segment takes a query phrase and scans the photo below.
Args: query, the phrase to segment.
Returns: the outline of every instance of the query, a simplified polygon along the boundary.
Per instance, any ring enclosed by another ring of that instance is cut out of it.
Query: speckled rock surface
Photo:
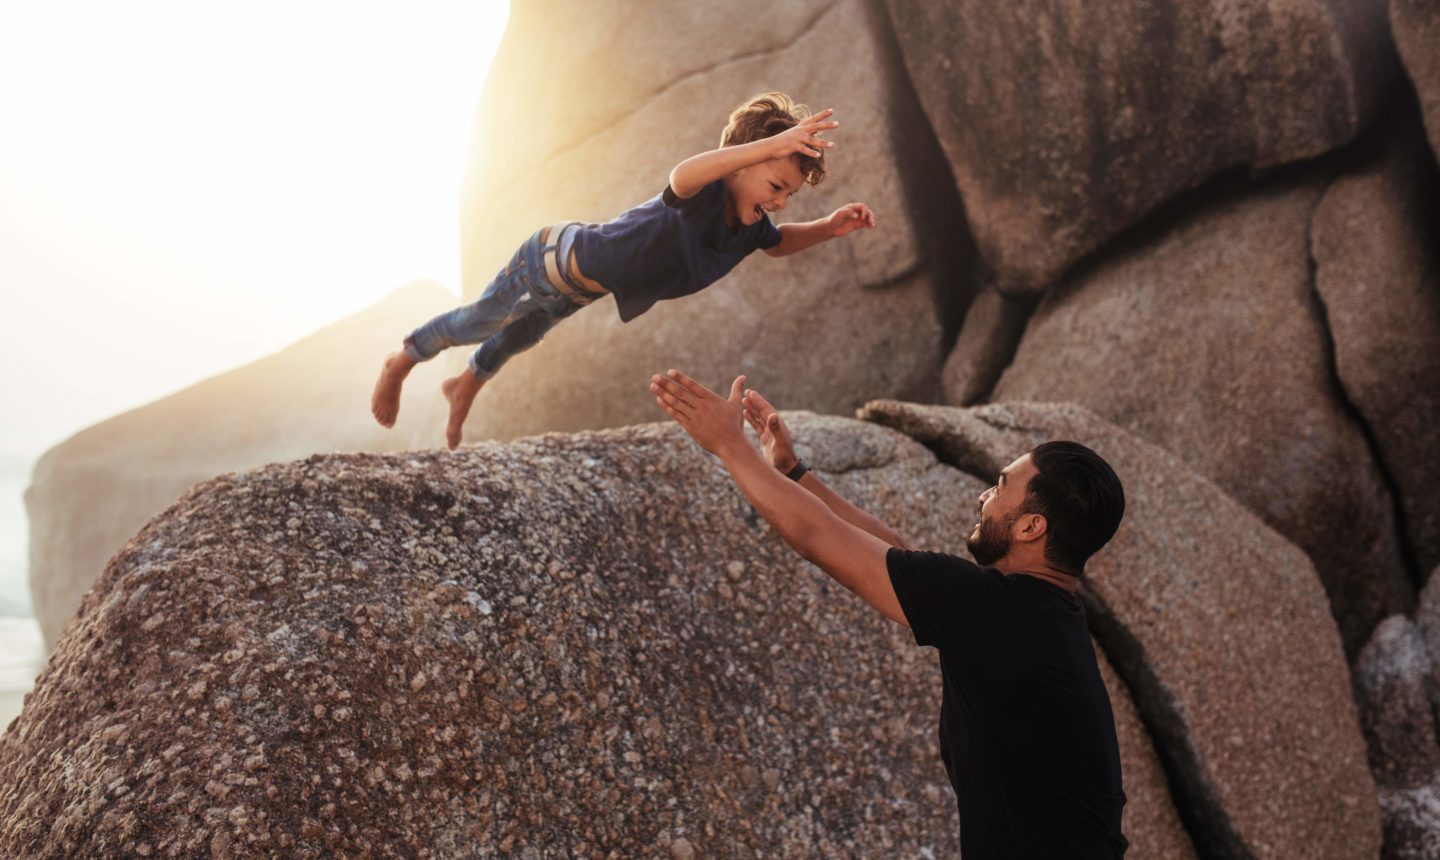
[[[1440,768],[1440,750],[1437,746],[1435,722],[1425,689],[1429,660],[1419,628],[1407,616],[1397,615],[1383,621],[1361,653],[1355,665],[1355,685],[1373,768],[1381,787],[1409,787],[1428,781]]]
[[[1405,71],[1418,93],[1423,110],[1430,146],[1440,160],[1440,49],[1440,7],[1432,0],[1390,0],[1389,11],[1394,40]]]
[[[386,352],[396,348],[403,319],[453,306],[454,295],[433,282],[416,282],[397,289],[374,306],[324,328],[273,355],[193,385],[177,393],[91,426],[48,451],[36,465],[25,499],[30,526],[29,567],[33,608],[47,645],[51,646],[110,557],[151,518],[163,510],[191,485],[222,473],[329,451],[395,451],[443,444],[444,401],[439,396],[442,367],[418,368],[412,376],[396,427],[388,431],[376,424],[369,411],[369,395]]]
[[[1437,744],[1435,720],[1425,689],[1429,660],[1418,626],[1401,614],[1382,621],[1355,664],[1355,685],[1372,768],[1378,782],[1380,804],[1385,824],[1385,858],[1426,858],[1440,855],[1440,748]]]
[[[1440,720],[1440,575],[1440,568],[1436,568],[1430,574],[1426,585],[1421,593],[1414,620],[1420,630],[1427,650],[1428,660],[1427,674],[1429,678],[1427,692],[1431,699],[1432,707]]]
[[[934,743],[939,681],[933,654],[791,552],[750,509],[718,464],[668,424],[394,456],[330,455],[219,478],[198,486],[134,537],[113,560],[58,644],[22,715],[0,739],[0,857],[195,856],[722,856],[956,856],[955,805]],[[838,488],[924,544],[945,550],[981,487],[898,433],[851,420],[797,415],[790,419],[813,464]]]
[[[1349,141],[1374,116],[1397,71],[1383,0],[1337,4],[1306,0],[1218,0],[1208,3],[1026,2],[1002,4],[966,0],[952,3],[888,3],[910,76],[950,163],[978,243],[1006,292],[1039,292],[1079,259],[1165,201],[1231,166],[1262,168],[1315,156]]]
[[[1381,848],[1381,830],[1376,798],[1340,641],[1312,565],[1303,553],[1174,456],[1071,404],[994,404],[971,409],[881,402],[866,405],[862,417],[894,427],[928,445],[947,462],[979,476],[992,476],[1018,455],[1047,439],[1069,438],[1090,446],[1109,461],[1125,483],[1127,514],[1112,542],[1091,560],[1082,592],[1093,632],[1127,683],[1162,755],[1172,761],[1191,834],[1202,855],[1289,858],[1303,844],[1307,857],[1375,857]]]
[[[1142,241],[1107,254],[1048,294],[1031,318],[1014,360],[990,396],[993,401],[1072,401],[1177,455],[1307,552],[1323,580],[1349,654],[1357,652],[1380,619],[1413,608],[1414,595],[1403,557],[1392,502],[1361,425],[1337,391],[1328,339],[1315,290],[1309,242],[1311,217],[1330,180],[1327,175],[1302,175],[1225,195]]]
[[[1100,671],[1111,701],[1122,764],[1123,783],[1126,799],[1122,822],[1122,831],[1131,844],[1126,856],[1134,860],[1153,858],[1169,860],[1192,860],[1196,855],[1190,838],[1182,826],[1174,807],[1164,773],[1156,754],[1153,742],[1143,726],[1128,688],[1119,678],[1098,646],[1096,652]]]
[[[944,365],[942,372],[942,401],[948,405],[969,406],[984,401],[1012,359],[1023,335],[1034,303],[1020,299],[1005,296],[992,286],[987,286],[969,308],[959,335]]]
[[[1324,305],[1340,381],[1376,440],[1378,451],[1397,489],[1411,546],[1422,571],[1440,564],[1440,401],[1440,223],[1440,187],[1435,163],[1417,121],[1399,123],[1392,143],[1379,156],[1335,179],[1315,212],[1310,242],[1316,266],[1315,285]],[[1440,39],[1431,48],[1440,53]]]
[[[832,133],[831,174],[819,187],[802,190],[773,220],[779,224],[816,219],[851,201],[864,201],[875,211],[878,226],[778,260],[757,251],[719,282],[690,297],[662,302],[632,322],[621,324],[613,299],[603,299],[556,326],[539,346],[511,360],[479,396],[466,426],[467,439],[509,438],[541,432],[612,427],[654,420],[649,374],[673,366],[716,386],[743,372],[777,404],[845,415],[875,396],[914,399],[937,388],[942,347],[935,295],[956,285],[941,282],[920,242],[928,230],[909,186],[945,169],[938,153],[918,147],[924,122],[892,46],[883,10],[861,0],[777,5],[756,0],[698,6],[604,1],[577,15],[567,3],[517,3],[482,97],[461,207],[465,295],[473,301],[524,238],[543,225],[565,220],[606,221],[660,193],[676,163],[715,146],[732,108],[756,93],[779,88],[816,110],[834,106],[842,126]],[[467,350],[457,348],[441,360],[459,363]],[[523,135],[513,131],[516,116],[527,118]]]

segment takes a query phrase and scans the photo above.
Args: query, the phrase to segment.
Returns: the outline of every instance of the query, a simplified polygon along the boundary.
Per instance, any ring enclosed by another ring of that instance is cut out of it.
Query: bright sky
[[[0,455],[34,456],[86,425],[265,355],[372,303],[407,281],[428,277],[459,293],[458,191],[475,107],[508,13],[505,0],[171,2],[167,0],[0,0],[0,415]]]

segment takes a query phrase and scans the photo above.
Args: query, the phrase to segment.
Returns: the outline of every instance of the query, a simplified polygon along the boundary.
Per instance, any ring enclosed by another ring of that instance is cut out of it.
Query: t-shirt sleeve
[[[680,198],[668,183],[662,193],[662,200],[667,207],[686,210],[708,205],[713,197],[721,191],[721,181],[717,180],[703,187],[692,196],[688,198]]]
[[[963,649],[981,645],[1004,614],[1005,596],[998,572],[984,568],[962,558],[941,553],[909,551],[891,547],[886,558],[891,583],[917,644],[946,650]]]
[[[773,248],[781,242],[782,238],[780,230],[766,215],[756,226],[757,232],[757,247],[761,249]]]

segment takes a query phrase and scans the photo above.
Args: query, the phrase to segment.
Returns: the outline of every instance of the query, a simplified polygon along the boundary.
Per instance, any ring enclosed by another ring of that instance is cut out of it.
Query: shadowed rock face
[[[994,476],[1019,454],[1048,439],[1071,439],[1091,447],[1111,464],[1125,485],[1128,512],[1112,542],[1090,561],[1082,594],[1094,634],[1127,682],[1173,780],[1184,792],[1176,801],[1203,856],[1290,858],[1301,844],[1307,857],[1376,857],[1381,843],[1379,816],[1344,655],[1313,567],[1305,555],[1168,452],[1128,434],[1071,404],[996,404],[970,409],[878,402],[866,406],[864,415],[926,443],[946,461],[977,475]]]
[[[1390,0],[1389,12],[1396,45],[1405,70],[1418,93],[1424,114],[1424,120],[1433,153],[1440,159],[1440,52],[1435,49],[1440,43],[1440,10],[1431,0]]]
[[[1210,3],[1022,2],[1002,4],[967,0],[947,4],[888,3],[908,71],[958,182],[979,248],[1006,292],[1039,293],[1077,260],[1135,222],[1156,205],[1232,166],[1263,168],[1316,156],[1352,139],[1375,113],[1396,71],[1383,0],[1346,3],[1219,0]]]
[[[1110,252],[1073,274],[1044,300],[1031,318],[1014,360],[994,389],[992,400],[1070,400],[1177,455],[1307,552],[1322,577],[1348,652],[1354,654],[1380,619],[1413,607],[1414,595],[1401,549],[1393,504],[1360,422],[1349,408],[1335,379],[1330,341],[1315,288],[1311,248],[1311,218],[1329,183],[1326,176],[1302,175],[1223,197],[1163,229]]]
[[[1332,182],[1314,215],[1311,239],[1317,293],[1323,302],[1339,380],[1372,435],[1377,454],[1390,477],[1420,572],[1440,564],[1440,413],[1440,250],[1435,242],[1440,235],[1440,180],[1418,122],[1399,122],[1387,150]],[[1440,52],[1440,39],[1430,47]]]
[[[963,293],[964,284],[943,282],[920,237],[965,232],[961,212],[941,224],[923,219],[909,184],[933,185],[933,174],[945,171],[904,77],[883,13],[861,0],[784,6],[750,1],[700,7],[599,3],[578,16],[564,3],[518,4],[486,87],[476,126],[476,146],[462,200],[466,297],[473,301],[523,240],[542,225],[564,220],[606,221],[662,192],[672,168],[687,157],[715,147],[732,108],[756,93],[779,88],[816,110],[834,106],[842,126],[828,136],[838,145],[826,156],[831,174],[819,187],[803,189],[773,220],[780,224],[821,218],[852,200],[868,203],[882,225],[779,260],[758,251],[722,280],[695,295],[659,304],[630,323],[621,324],[612,299],[603,299],[553,328],[542,344],[512,360],[480,394],[465,430],[468,439],[509,438],[537,432],[619,426],[653,419],[649,374],[675,366],[716,386],[746,372],[754,385],[788,406],[846,415],[872,397],[927,398],[937,385],[943,342],[936,295]],[[458,362],[467,350],[457,348],[445,360]],[[952,234],[940,246],[957,246]]]
[[[1122,826],[1133,856],[1163,858],[1170,860],[1192,860],[1196,855],[1191,839],[1182,826],[1171,802],[1169,789],[1152,741],[1145,730],[1128,689],[1119,678],[1102,652],[1096,648],[1097,662],[1112,705],[1123,770],[1123,784],[1126,797]]]
[[[35,615],[50,647],[109,558],[138,530],[191,485],[224,472],[331,451],[394,451],[443,443],[443,411],[436,411],[441,368],[420,368],[412,375],[395,429],[379,427],[369,412],[370,392],[386,352],[399,348],[405,318],[435,312],[454,303],[454,295],[431,282],[418,282],[398,289],[373,307],[328,326],[280,352],[84,430],[47,452],[36,466],[26,496],[30,533],[30,579]]]
[[[1011,361],[1022,338],[1034,303],[1004,295],[992,286],[987,286],[968,309],[959,335],[942,371],[942,399],[947,405],[970,406],[984,401]]]
[[[495,853],[662,855],[680,838],[705,856],[954,856],[958,851],[954,804],[934,742],[940,677],[932,654],[786,548],[740,497],[716,463],[670,426],[656,426],[398,457],[335,455],[215,479],[192,490],[124,547],[85,601],[20,716],[0,742],[0,856],[265,855],[486,856]],[[836,485],[928,546],[947,547],[981,487],[898,434],[852,420],[794,418],[812,460]]]

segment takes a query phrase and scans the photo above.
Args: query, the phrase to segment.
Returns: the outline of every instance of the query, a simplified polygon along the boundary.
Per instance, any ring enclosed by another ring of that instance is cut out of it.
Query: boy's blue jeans
[[[463,344],[481,344],[468,359],[469,370],[479,379],[489,379],[513,356],[536,345],[553,325],[585,305],[555,288],[547,275],[542,256],[548,251],[557,251],[567,262],[573,238],[573,224],[552,230],[542,245],[543,228],[523,243],[475,302],[442,314],[414,330],[404,341],[404,353],[416,362],[428,361],[445,348]]]

